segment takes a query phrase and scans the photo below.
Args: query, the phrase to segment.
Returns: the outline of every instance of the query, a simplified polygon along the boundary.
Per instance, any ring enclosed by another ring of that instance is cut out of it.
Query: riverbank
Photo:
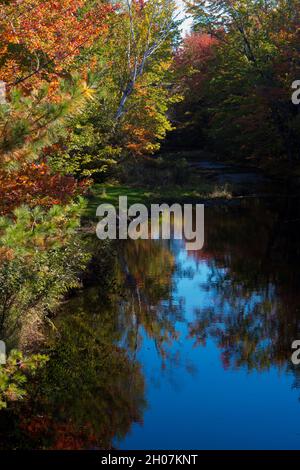
[[[243,166],[230,163],[222,163],[200,152],[179,152],[171,155],[146,160],[139,171],[140,179],[134,178],[135,182],[127,181],[109,181],[103,184],[97,183],[93,186],[87,199],[88,203],[84,216],[84,222],[94,218],[99,205],[105,203],[118,207],[120,196],[127,196],[129,205],[140,203],[145,205],[166,203],[170,204],[177,203],[202,203],[208,206],[213,205],[223,205],[234,204],[242,199],[252,197],[266,197],[282,195],[292,188],[289,184],[285,185],[283,180],[278,181],[278,176],[247,166]],[[177,183],[180,173],[180,166],[184,175],[184,181]],[[172,158],[174,162],[174,167],[172,171],[170,169]]]
[[[230,201],[233,197],[230,191],[226,185],[220,186],[207,182],[203,182],[199,187],[184,187],[176,186],[165,188],[155,188],[151,189],[146,187],[130,186],[124,186],[117,183],[99,184],[94,185],[88,198],[87,209],[84,215],[86,220],[95,216],[97,208],[100,204],[111,204],[117,208],[120,198],[126,196],[130,205],[137,203],[148,205],[152,204],[163,203],[191,203],[196,202],[200,203],[204,202],[209,203],[213,201],[223,202]]]

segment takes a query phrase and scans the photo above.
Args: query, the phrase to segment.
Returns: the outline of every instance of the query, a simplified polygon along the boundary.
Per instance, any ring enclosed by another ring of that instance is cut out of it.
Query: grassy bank
[[[99,205],[104,203],[111,204],[117,207],[118,205],[120,196],[127,196],[129,205],[137,203],[145,204],[147,206],[154,203],[183,203],[202,202],[214,199],[223,199],[227,200],[231,199],[231,192],[225,187],[216,187],[216,185],[210,182],[204,182],[196,187],[188,186],[184,187],[174,186],[163,188],[158,187],[152,189],[140,187],[116,184],[106,184],[102,185],[98,184],[94,186],[88,199],[87,209],[85,215],[88,218],[93,218]]]

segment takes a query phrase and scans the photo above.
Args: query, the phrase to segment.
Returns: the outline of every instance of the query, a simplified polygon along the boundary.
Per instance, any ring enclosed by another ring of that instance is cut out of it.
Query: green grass
[[[220,189],[216,190],[215,185],[207,182],[203,182],[195,187],[180,187],[174,186],[170,187],[149,189],[148,188],[124,186],[116,184],[96,184],[92,189],[92,193],[88,200],[88,204],[85,216],[88,218],[94,218],[98,206],[105,203],[118,207],[120,196],[127,196],[129,205],[137,203],[145,204],[147,206],[154,203],[166,203],[171,204],[176,203],[191,203],[202,202],[206,200],[220,198],[228,198],[229,194],[226,189],[226,193]]]

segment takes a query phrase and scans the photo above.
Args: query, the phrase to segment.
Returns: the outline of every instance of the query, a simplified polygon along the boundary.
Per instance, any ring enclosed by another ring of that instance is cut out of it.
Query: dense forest
[[[161,170],[160,192],[165,177],[171,183],[184,184],[189,175],[188,163],[179,156],[169,157],[170,150],[196,150],[224,162],[228,161],[260,168],[298,173],[300,154],[300,107],[292,102],[292,94],[297,92],[296,80],[300,80],[300,0],[198,0],[185,2],[186,11],[193,19],[192,31],[183,36],[175,0],[135,0],[118,2],[101,0],[5,0],[0,2],[0,78],[1,82],[0,131],[0,330],[9,352],[7,363],[0,368],[0,409],[28,396],[27,387],[34,375],[51,360],[44,344],[46,328],[54,329],[53,314],[62,301],[88,278],[90,261],[96,253],[87,233],[88,220],[96,216],[87,209],[94,189],[108,182],[122,184],[154,184],[158,182],[156,172]],[[103,242],[98,253],[103,292],[111,288],[108,277],[114,246]],[[127,364],[123,357],[122,370],[126,376]],[[172,270],[172,262],[168,257],[165,262]],[[136,387],[143,388],[137,377]]]

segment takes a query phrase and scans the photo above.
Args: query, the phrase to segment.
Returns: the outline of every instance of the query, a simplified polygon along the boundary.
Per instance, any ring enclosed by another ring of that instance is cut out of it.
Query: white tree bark
[[[154,0],[147,0],[152,2],[153,6],[147,29],[146,38],[141,51],[137,44],[137,32],[138,24],[136,24],[138,20],[135,16],[133,10],[132,0],[126,0],[127,9],[129,17],[129,23],[130,27],[127,51],[128,59],[128,64],[129,78],[123,90],[119,105],[115,117],[116,121],[122,117],[126,110],[126,102],[134,91],[137,80],[142,76],[148,61],[164,43],[170,34],[176,18],[172,14],[168,17],[162,20],[161,9],[164,7],[172,13],[173,0],[166,0],[162,3]],[[155,29],[155,35],[153,33]]]

